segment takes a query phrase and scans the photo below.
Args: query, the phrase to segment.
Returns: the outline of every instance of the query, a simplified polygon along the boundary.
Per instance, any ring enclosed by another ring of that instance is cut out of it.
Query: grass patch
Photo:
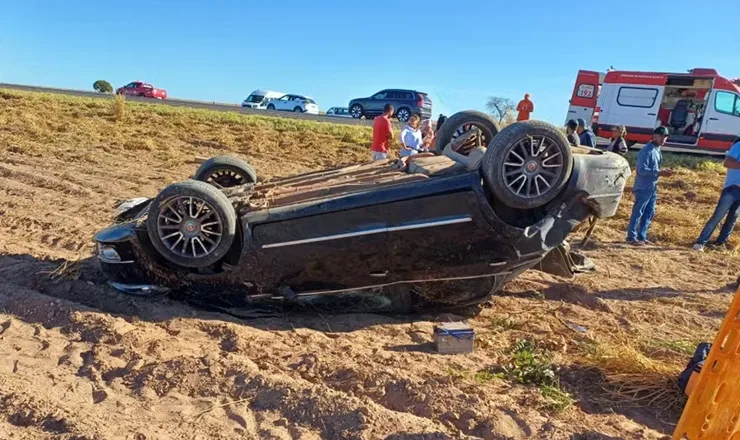
[[[499,379],[498,375],[485,370],[474,371],[466,370],[462,370],[448,369],[447,374],[451,379],[456,380],[462,380],[470,382],[474,382],[480,385],[483,385],[491,382],[494,380]]]
[[[490,326],[495,329],[508,330],[518,330],[522,328],[522,323],[507,317],[501,317],[495,316],[490,319]]]
[[[638,407],[645,407],[649,406],[670,409],[679,409],[685,400],[677,385],[677,379],[680,372],[680,367],[650,357],[643,353],[638,344],[628,339],[620,341],[595,341],[591,343],[581,345],[583,352],[583,362],[588,366],[598,369],[604,377],[605,387],[610,401],[614,400]],[[684,362],[688,359],[684,357]]]
[[[575,401],[570,395],[561,388],[552,360],[552,353],[537,346],[536,342],[529,340],[519,340],[509,350],[510,359],[500,368],[504,371],[495,375],[523,385],[537,386],[545,402],[542,408],[556,412],[563,411],[572,405]]]
[[[713,158],[713,157],[698,155],[682,154],[667,152],[663,152],[663,168],[682,168],[692,170],[721,173],[725,171],[722,165],[723,159]],[[633,170],[637,161],[638,151],[630,151],[625,156]]]
[[[126,104],[125,95],[121,94],[116,94],[113,101],[113,113],[115,121],[122,121],[125,116],[126,110]],[[95,108],[94,103],[88,102],[87,105],[88,108]]]

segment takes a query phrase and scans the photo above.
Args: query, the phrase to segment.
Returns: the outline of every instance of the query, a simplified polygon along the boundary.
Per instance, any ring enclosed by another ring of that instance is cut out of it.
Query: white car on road
[[[326,114],[327,116],[342,117],[350,118],[352,117],[350,113],[349,112],[348,108],[342,107],[332,107],[327,110]]]
[[[285,111],[300,112],[312,114],[318,114],[319,111],[318,106],[312,98],[301,95],[296,95],[288,94],[269,102],[267,106],[267,110],[274,110]]]

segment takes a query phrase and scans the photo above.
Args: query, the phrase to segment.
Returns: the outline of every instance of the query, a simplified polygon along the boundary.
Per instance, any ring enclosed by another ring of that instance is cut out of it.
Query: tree
[[[104,80],[98,80],[94,82],[93,87],[94,90],[100,93],[111,93],[113,92],[113,88],[110,83]]]
[[[500,124],[512,118],[515,108],[515,104],[511,99],[493,96],[488,98],[485,105],[487,110],[497,119]]]

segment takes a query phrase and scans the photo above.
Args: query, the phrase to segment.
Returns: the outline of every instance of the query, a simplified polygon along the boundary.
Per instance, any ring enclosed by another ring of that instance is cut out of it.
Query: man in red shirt
[[[390,119],[394,111],[394,107],[390,104],[386,104],[384,107],[384,112],[382,116],[375,118],[373,125],[372,158],[372,160],[383,160],[387,158],[389,148],[393,137],[392,126]]]
[[[534,107],[533,102],[529,100],[530,95],[525,93],[524,99],[519,102],[516,110],[518,110],[517,121],[525,121],[530,119],[530,113],[534,111]]]

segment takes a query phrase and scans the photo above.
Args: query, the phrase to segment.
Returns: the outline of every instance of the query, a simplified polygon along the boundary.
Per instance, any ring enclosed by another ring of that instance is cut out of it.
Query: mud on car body
[[[480,112],[465,111],[449,117],[439,134],[435,153],[421,154],[407,159],[358,164],[258,182],[254,168],[236,158],[216,157],[201,165],[192,178],[166,187],[153,199],[136,199],[119,204],[114,225],[95,235],[101,268],[116,288],[126,291],[186,288],[242,297],[292,298],[335,292],[404,291],[414,304],[453,308],[484,302],[510,280],[538,264],[565,241],[574,228],[589,217],[600,218],[614,216],[631,170],[621,156],[592,149],[572,148],[557,127],[538,121],[518,122],[500,131],[494,121]]]

